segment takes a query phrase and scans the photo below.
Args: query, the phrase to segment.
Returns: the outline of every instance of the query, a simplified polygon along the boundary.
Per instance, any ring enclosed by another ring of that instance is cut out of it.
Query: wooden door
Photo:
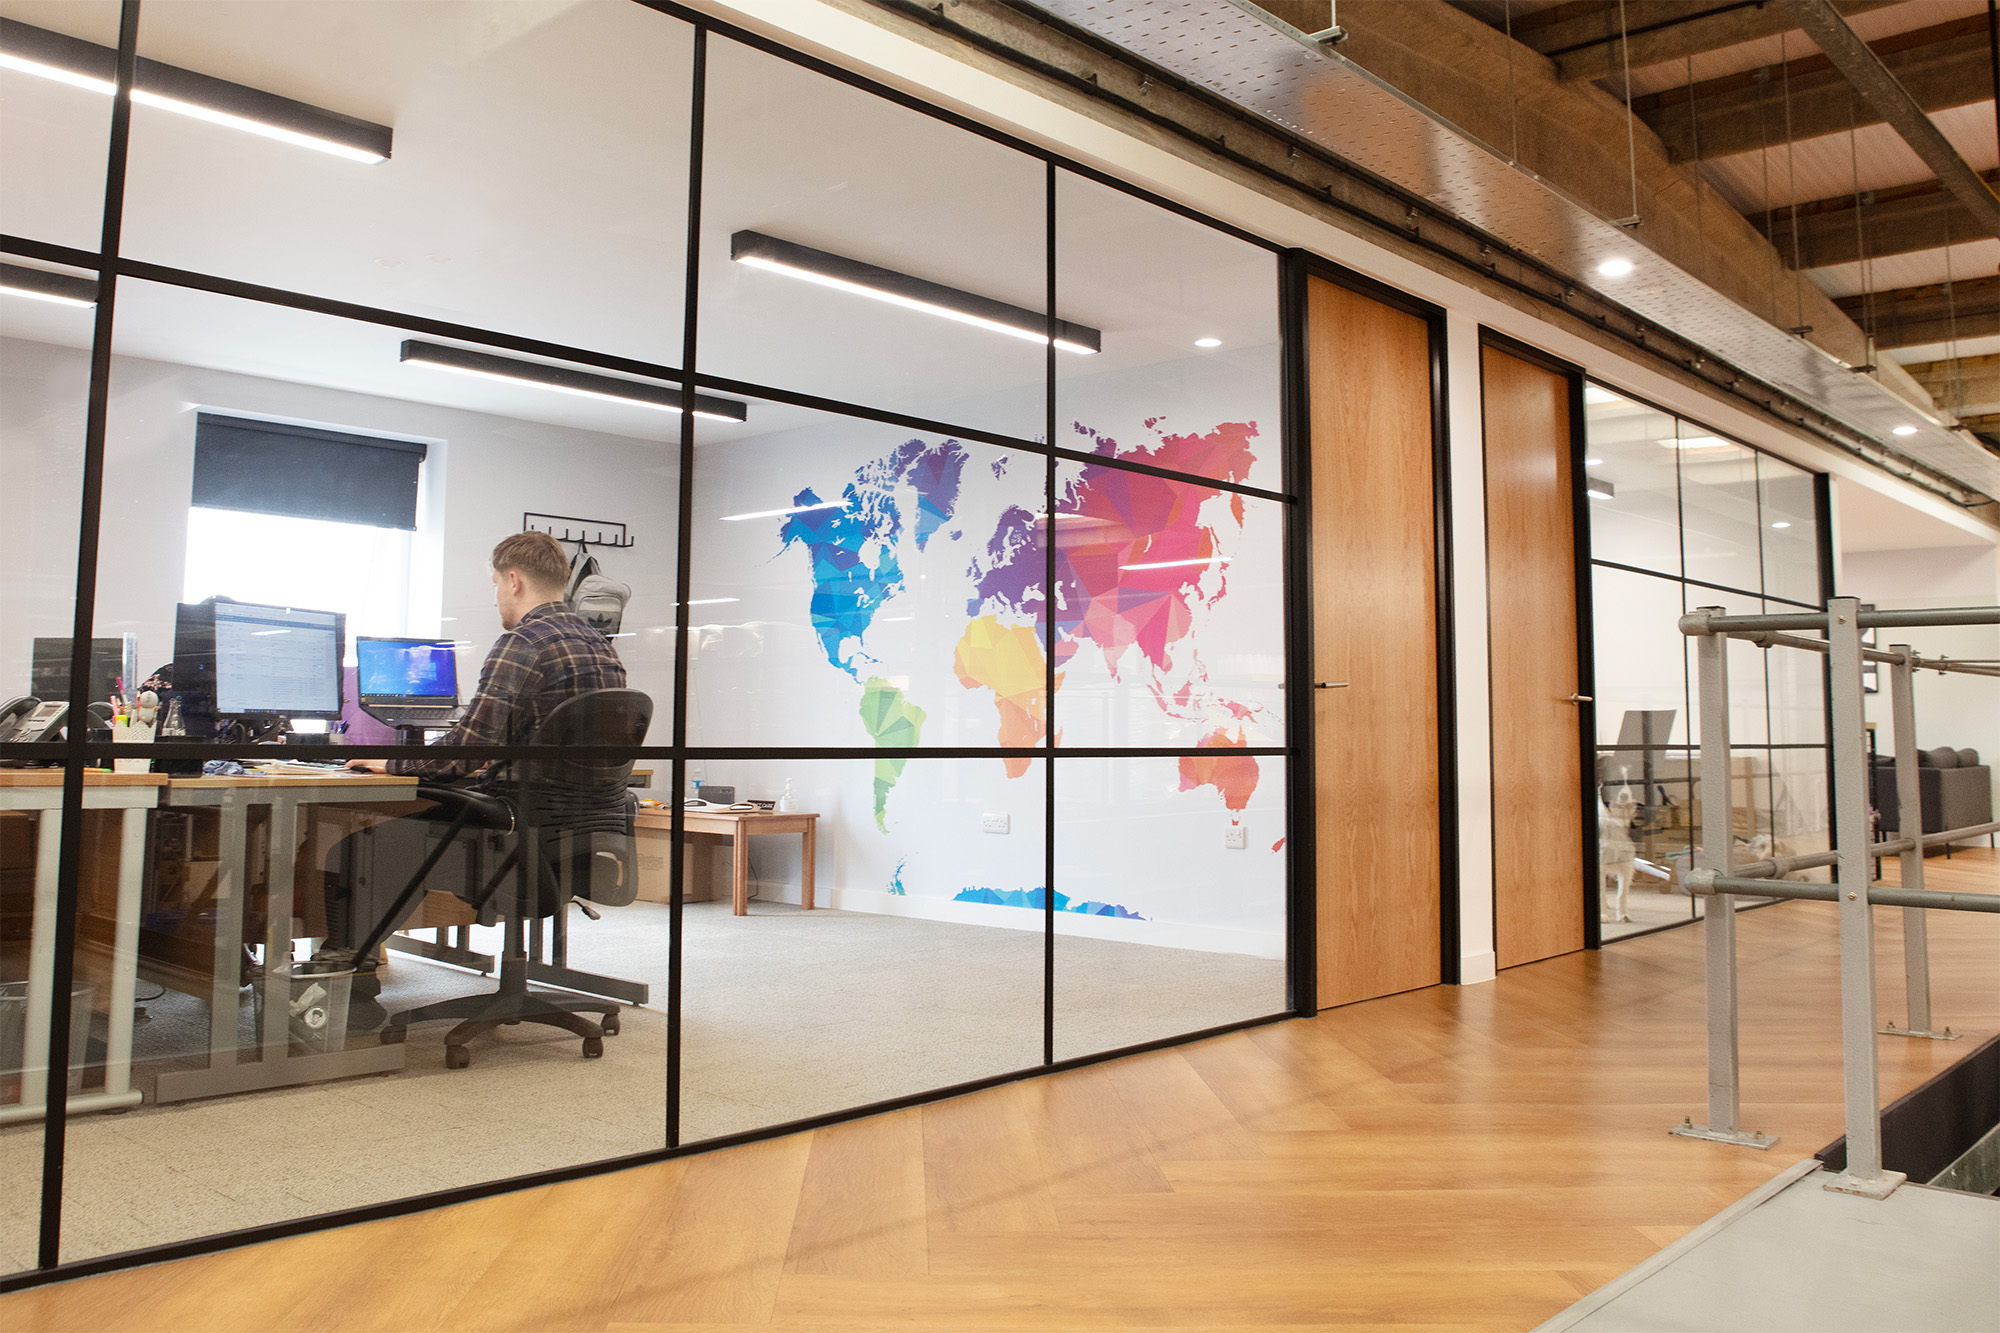
[[[1502,968],[1581,949],[1585,944],[1580,735],[1584,708],[1571,699],[1579,693],[1575,524],[1572,505],[1571,378],[1488,345],[1482,353],[1491,692],[1496,954]]]
[[[1436,548],[1430,338],[1427,321],[1326,281],[1312,278],[1308,292],[1314,682],[1346,682],[1345,687],[1313,690],[1315,733],[1318,1003],[1324,1007],[1439,983],[1441,979],[1440,804],[1437,690]]]

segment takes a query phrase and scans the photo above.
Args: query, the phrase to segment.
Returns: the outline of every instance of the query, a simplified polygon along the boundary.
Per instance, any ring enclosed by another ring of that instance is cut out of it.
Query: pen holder
[[[155,724],[133,722],[124,724],[114,723],[111,728],[113,745],[132,744],[149,744],[154,740]],[[143,774],[151,771],[152,760],[143,758],[113,760],[113,772]]]

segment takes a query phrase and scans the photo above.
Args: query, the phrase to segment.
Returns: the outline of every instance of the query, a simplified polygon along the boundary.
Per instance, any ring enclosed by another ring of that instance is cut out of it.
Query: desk
[[[174,778],[165,792],[166,806],[217,808],[221,821],[210,1005],[210,1048],[207,1068],[163,1073],[157,1081],[156,1100],[161,1103],[265,1089],[403,1068],[403,1046],[368,1043],[357,1049],[300,1055],[290,1052],[290,984],[269,965],[291,957],[293,944],[294,864],[298,838],[298,809],[307,803],[411,800],[417,785],[416,778],[356,773],[321,776],[263,776]],[[270,853],[260,1060],[238,1063],[239,997],[247,873],[250,806],[270,807]]]
[[[749,838],[758,835],[797,833],[802,837],[801,901],[804,910],[814,909],[816,830],[817,813],[788,813],[689,809],[683,812],[686,832],[723,835],[732,839],[732,905],[734,916],[746,916],[749,893]],[[672,814],[668,809],[641,810],[635,820],[638,827],[663,830],[671,828]]]
[[[69,1096],[66,1107],[70,1113],[123,1108],[138,1104],[141,1095],[129,1087],[147,808],[153,808],[167,779],[155,776],[85,773],[82,800],[84,809],[120,809],[119,856],[111,983],[107,1006],[108,1022],[104,1090]],[[41,1118],[46,1114],[58,894],[63,773],[55,770],[0,770],[0,810],[31,812],[37,816],[35,872],[21,1100],[0,1109],[0,1124]],[[71,1065],[82,1064],[85,1052],[71,1051]]]

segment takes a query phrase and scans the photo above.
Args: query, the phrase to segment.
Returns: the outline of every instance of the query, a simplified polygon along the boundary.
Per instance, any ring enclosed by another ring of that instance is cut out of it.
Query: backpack
[[[625,607],[632,593],[630,586],[612,579],[602,572],[594,557],[581,551],[573,562],[566,598],[567,606],[599,632],[608,636],[619,632]]]

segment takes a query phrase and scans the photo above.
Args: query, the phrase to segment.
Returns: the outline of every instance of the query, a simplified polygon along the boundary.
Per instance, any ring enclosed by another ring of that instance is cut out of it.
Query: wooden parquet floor
[[[1784,1137],[1768,1154],[1668,1136],[1668,1125],[1705,1109],[1699,927],[1514,969],[1489,986],[1431,989],[809,1133],[426,1213],[14,1294],[0,1301],[0,1324],[11,1330],[613,1330],[640,1333],[766,1325],[792,1329],[1527,1330],[1841,1133],[1834,909],[1792,904],[1741,918],[1746,1123]],[[1936,1015],[1967,1034],[1962,1043],[1881,1039],[1884,1100],[1911,1088],[2000,1027],[2000,917],[1938,912],[1931,920]],[[1928,865],[1932,888],[2000,892],[2000,854],[1984,850]],[[1882,1014],[1901,1016],[1899,913],[1879,912]]]

